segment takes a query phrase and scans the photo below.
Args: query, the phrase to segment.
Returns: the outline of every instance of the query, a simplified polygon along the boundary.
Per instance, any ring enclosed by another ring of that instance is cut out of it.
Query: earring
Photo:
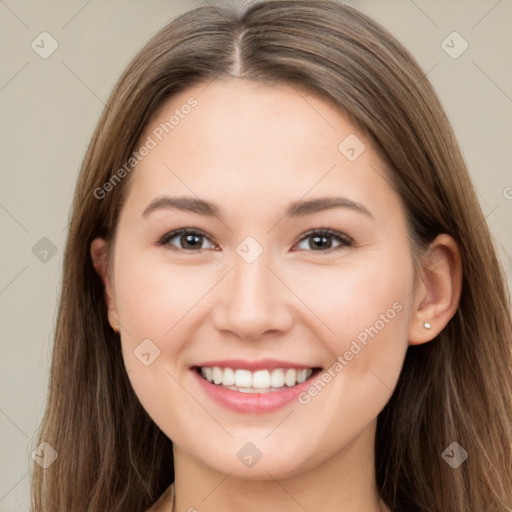
[[[117,334],[119,333],[119,325],[117,324],[114,326],[112,326],[113,331]]]
[[[426,329],[430,329],[431,328],[431,324],[428,322],[426,322],[425,321],[424,326]]]

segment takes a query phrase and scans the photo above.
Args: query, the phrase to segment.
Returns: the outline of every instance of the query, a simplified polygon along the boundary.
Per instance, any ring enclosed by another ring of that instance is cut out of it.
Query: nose
[[[290,329],[293,321],[290,301],[293,295],[273,270],[269,266],[264,252],[255,262],[248,263],[235,254],[233,267],[223,280],[218,301],[214,311],[214,324],[219,331],[230,332],[245,340],[256,340],[265,336],[281,334]]]

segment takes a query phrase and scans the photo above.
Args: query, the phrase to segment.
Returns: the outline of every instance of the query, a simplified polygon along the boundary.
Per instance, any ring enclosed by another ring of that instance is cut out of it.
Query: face
[[[113,255],[113,273],[107,277],[111,322],[120,324],[123,356],[130,381],[143,407],[178,449],[218,471],[251,478],[282,477],[311,468],[361,441],[371,449],[377,416],[388,401],[399,377],[408,343],[408,329],[413,309],[413,267],[404,214],[398,197],[389,184],[388,170],[366,137],[331,103],[287,85],[265,85],[233,79],[190,88],[166,103],[148,125],[140,142],[148,148],[133,172],[127,198],[120,215]],[[244,464],[244,457],[260,454],[266,464]],[[205,376],[216,379],[212,384],[200,375],[201,367]]]

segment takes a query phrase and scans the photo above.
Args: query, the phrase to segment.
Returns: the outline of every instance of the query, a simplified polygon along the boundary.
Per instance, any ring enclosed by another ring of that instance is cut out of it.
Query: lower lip
[[[316,370],[306,381],[289,388],[285,387],[282,391],[275,391],[263,393],[245,393],[231,390],[211,383],[199,375],[195,369],[190,369],[193,373],[206,393],[214,400],[226,408],[239,412],[246,413],[262,413],[275,411],[297,399],[299,394],[304,391],[311,385],[311,381],[319,374],[320,370]]]

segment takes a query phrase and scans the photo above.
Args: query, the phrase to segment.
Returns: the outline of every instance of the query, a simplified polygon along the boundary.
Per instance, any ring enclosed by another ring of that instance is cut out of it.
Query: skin
[[[147,412],[173,443],[176,478],[176,510],[181,512],[193,507],[202,512],[302,511],[306,510],[366,512],[390,511],[379,501],[375,482],[373,449],[377,416],[389,399],[398,379],[408,345],[429,342],[443,329],[457,309],[461,286],[460,255],[455,241],[443,233],[432,244],[417,284],[415,279],[402,202],[389,184],[386,165],[365,137],[333,104],[288,85],[259,84],[241,79],[231,79],[195,86],[168,100],[148,124],[141,142],[193,96],[199,103],[136,167],[126,202],[121,210],[109,274],[104,242],[100,237],[91,244],[91,257],[105,285],[111,326],[120,325],[123,357],[132,386]],[[327,369],[350,348],[352,341],[398,301],[402,310],[305,406],[296,401],[272,413],[246,414],[231,411],[210,400],[188,368],[202,361],[238,357],[246,359],[277,358]],[[284,218],[284,210],[294,200],[340,195],[365,206],[373,217],[345,208],[331,208],[302,217]],[[202,198],[220,206],[223,219],[170,209],[156,210],[146,216],[141,215],[151,201],[162,195]],[[337,149],[341,141],[354,133],[367,147],[353,163]],[[235,250],[248,235],[254,238],[264,250],[254,262],[248,264]],[[182,227],[204,232],[191,249],[184,237],[175,237],[164,247],[156,243],[166,234]],[[161,354],[147,367],[132,352],[147,337],[159,348]],[[304,235],[308,230],[330,228],[354,239],[350,246],[334,237],[318,242]],[[235,455],[248,441],[257,446],[263,457],[249,469]],[[169,492],[151,510],[170,510]],[[324,255],[326,242],[339,250]]]

